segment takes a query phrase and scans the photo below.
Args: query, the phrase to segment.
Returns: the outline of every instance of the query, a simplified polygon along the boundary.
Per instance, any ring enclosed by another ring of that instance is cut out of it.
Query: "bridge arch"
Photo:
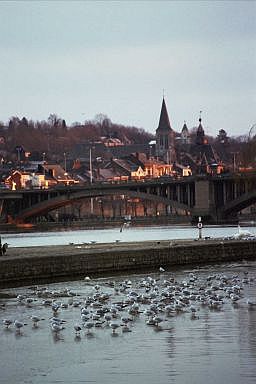
[[[29,208],[22,210],[15,218],[15,222],[21,223],[33,217],[40,216],[46,214],[51,211],[59,208],[87,198],[93,198],[97,197],[106,196],[117,195],[117,189],[109,190],[104,190],[94,189],[96,190],[90,189],[92,190],[74,191],[69,191],[66,193],[61,195],[39,203],[35,204]],[[185,204],[180,203],[174,200],[171,200],[165,197],[148,193],[137,191],[125,189],[118,190],[118,195],[124,195],[141,199],[165,204],[166,206],[170,206],[174,208],[191,212],[192,208]]]
[[[225,205],[221,210],[221,214],[225,217],[231,214],[237,213],[243,209],[244,209],[255,203],[256,203],[256,190],[251,192],[243,194],[234,200],[226,204]]]

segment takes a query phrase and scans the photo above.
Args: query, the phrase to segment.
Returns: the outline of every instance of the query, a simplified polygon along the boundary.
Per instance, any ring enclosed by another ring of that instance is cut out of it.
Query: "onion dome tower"
[[[199,124],[199,125],[197,129],[196,138],[196,144],[199,145],[205,144],[205,135],[204,130],[202,124],[201,112],[200,111]]]

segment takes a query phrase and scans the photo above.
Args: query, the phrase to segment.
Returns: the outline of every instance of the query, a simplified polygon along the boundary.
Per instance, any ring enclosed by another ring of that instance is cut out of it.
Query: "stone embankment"
[[[244,259],[256,259],[256,240],[219,240],[194,240],[161,241],[151,241],[128,243],[98,244],[73,244],[62,246],[47,246],[39,247],[9,248],[6,255],[0,257],[0,287],[15,286],[30,284],[37,284],[41,282],[75,279],[87,276],[94,277],[104,274],[111,275],[118,273],[156,271],[160,267],[170,270],[172,266],[191,264],[196,266],[203,263],[217,263],[235,261],[240,261]]]

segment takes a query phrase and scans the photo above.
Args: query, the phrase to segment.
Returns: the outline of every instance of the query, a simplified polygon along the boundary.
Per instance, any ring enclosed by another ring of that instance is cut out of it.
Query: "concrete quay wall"
[[[161,266],[169,270],[175,265],[184,265],[189,264],[198,265],[204,263],[217,263],[235,261],[240,261],[244,259],[256,259],[256,241],[241,240],[237,241],[231,240],[227,241],[215,240],[185,241],[163,241],[109,244],[52,246],[21,248],[10,248],[5,256],[0,256],[0,287],[15,286],[21,286],[27,284],[37,284],[44,281],[52,282],[60,280],[68,280],[88,276],[111,275],[124,272],[131,272],[156,271]]]

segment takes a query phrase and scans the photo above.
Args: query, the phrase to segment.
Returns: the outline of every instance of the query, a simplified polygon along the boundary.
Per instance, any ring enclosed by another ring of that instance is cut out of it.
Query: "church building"
[[[166,106],[165,99],[163,98],[160,116],[158,127],[156,130],[156,156],[164,161],[168,164],[172,163],[176,160],[175,147],[175,133],[171,127],[171,126]]]
[[[196,174],[207,174],[218,173],[223,170],[223,166],[218,155],[212,146],[209,144],[202,125],[201,110],[200,112],[199,123],[194,140],[192,141],[186,122],[184,124],[181,133],[177,133],[172,129],[169,118],[164,97],[163,99],[158,127],[156,130],[156,148],[155,152],[156,156],[159,160],[162,160],[168,164],[182,165],[188,167]]]

